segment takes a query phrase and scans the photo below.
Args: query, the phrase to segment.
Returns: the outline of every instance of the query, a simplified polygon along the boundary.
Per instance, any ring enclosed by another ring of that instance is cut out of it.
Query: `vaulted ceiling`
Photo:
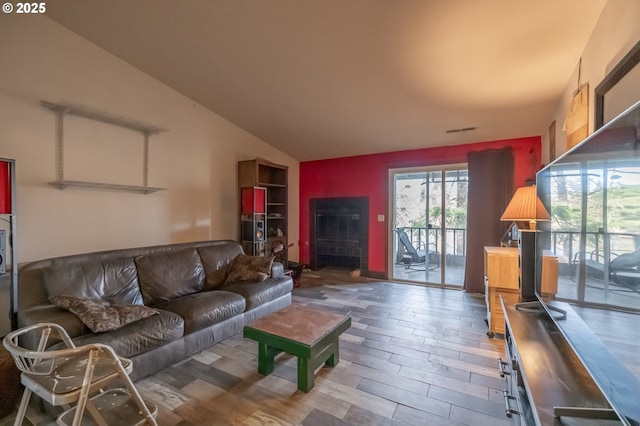
[[[543,134],[548,125],[607,0],[183,0],[179,1],[137,0],[58,0],[47,3],[47,16],[300,161],[493,140]],[[470,131],[449,131],[475,127]]]

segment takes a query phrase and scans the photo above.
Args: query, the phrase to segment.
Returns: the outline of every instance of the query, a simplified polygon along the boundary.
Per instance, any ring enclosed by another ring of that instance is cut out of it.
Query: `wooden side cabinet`
[[[485,290],[485,298],[487,309],[487,322],[489,329],[487,333],[488,337],[493,337],[497,333],[504,334],[505,330],[504,316],[500,300],[501,295],[507,293],[519,293],[519,252],[517,248],[484,246],[484,268]]]

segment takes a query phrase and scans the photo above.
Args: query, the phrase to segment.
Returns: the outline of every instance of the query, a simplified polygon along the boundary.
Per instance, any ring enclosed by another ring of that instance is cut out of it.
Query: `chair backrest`
[[[640,265],[640,249],[633,252],[621,254],[611,261],[609,265],[609,268],[611,272],[622,270],[628,270],[636,268]]]
[[[75,349],[74,344],[64,329],[60,325],[53,323],[39,323],[16,330],[6,335],[3,341],[3,345],[12,356],[17,367],[21,371],[31,375],[47,375],[51,373],[55,364],[55,359],[67,353],[70,349],[65,349],[53,351],[46,351],[52,337],[55,337],[63,341],[68,348]],[[20,337],[28,334],[40,332],[40,336],[38,346],[36,350],[32,350],[21,347],[19,343]]]
[[[417,251],[413,245],[411,243],[407,234],[404,230],[400,229],[397,230],[397,231],[400,241],[405,248],[408,253],[413,256],[417,256],[418,255]]]

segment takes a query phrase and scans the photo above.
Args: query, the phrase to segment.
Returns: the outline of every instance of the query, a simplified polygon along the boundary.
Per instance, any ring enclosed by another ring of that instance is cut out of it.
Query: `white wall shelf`
[[[167,189],[148,186],[149,136],[161,133],[169,130],[160,127],[111,115],[84,107],[61,102],[53,103],[46,101],[41,101],[41,105],[57,113],[58,117],[58,130],[57,134],[58,154],[58,180],[48,183],[62,190],[73,187],[96,189],[126,191],[147,194]],[[143,168],[143,184],[139,186],[85,181],[69,180],[64,179],[64,115],[73,115],[133,130],[142,133],[144,137]]]
[[[95,182],[62,180],[49,182],[49,184],[62,190],[67,188],[76,187],[112,190],[116,190],[141,193],[148,194],[167,189],[165,188],[160,188],[145,186],[124,185],[118,184],[112,184]]]

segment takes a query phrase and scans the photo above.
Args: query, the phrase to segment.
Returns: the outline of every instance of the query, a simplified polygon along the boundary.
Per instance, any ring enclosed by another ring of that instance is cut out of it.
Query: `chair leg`
[[[14,423],[14,426],[21,426],[25,417],[30,398],[32,391],[25,387],[23,394]]]
[[[131,393],[133,398],[141,412],[144,416],[148,424],[152,426],[157,426],[156,420],[151,413],[149,409],[139,393],[133,384],[131,384],[131,388],[129,389]]]
[[[88,359],[82,386],[76,406],[76,412],[72,424],[74,426],[80,426],[89,395],[89,391],[95,367],[95,363],[99,356],[99,350],[90,350]]]
[[[157,426],[156,420],[151,413],[147,405],[144,401],[142,397],[133,383],[131,379],[124,369],[121,363],[119,361],[116,366],[121,379],[124,382],[125,386],[129,391],[133,399],[138,407],[140,411],[145,417],[148,424],[153,426]]]

